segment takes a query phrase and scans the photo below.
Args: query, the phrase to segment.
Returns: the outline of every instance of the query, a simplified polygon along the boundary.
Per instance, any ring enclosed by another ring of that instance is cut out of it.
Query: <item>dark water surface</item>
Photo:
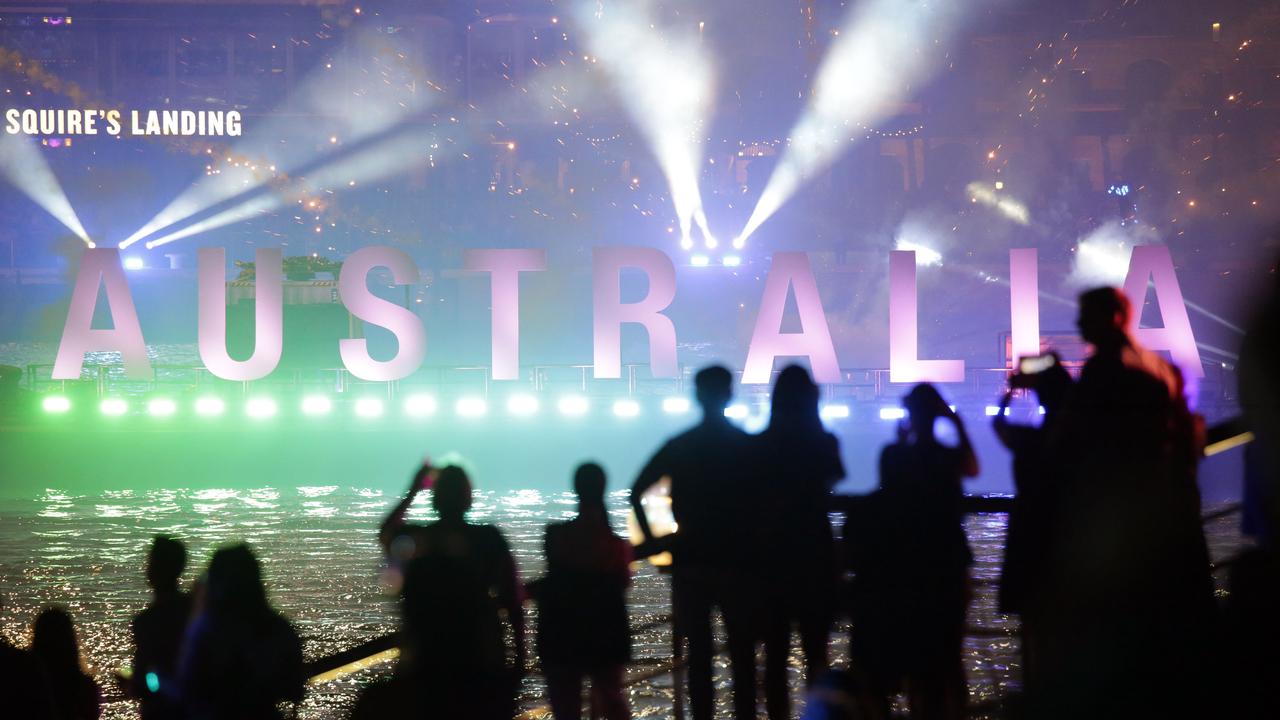
[[[260,555],[273,602],[298,626],[309,660],[390,631],[395,623],[395,605],[380,590],[380,553],[374,533],[383,515],[398,498],[376,489],[334,486],[301,486],[244,490],[205,490],[123,491],[80,496],[51,488],[33,499],[0,501],[0,590],[6,599],[0,630],[19,645],[28,642],[30,621],[42,606],[56,603],[69,607],[75,615],[86,662],[106,687],[112,670],[129,662],[128,620],[148,599],[142,569],[149,537],[163,531],[186,540],[192,559],[185,579],[189,582],[219,543],[248,540]],[[972,515],[966,525],[976,558],[977,591],[969,616],[975,630],[964,646],[971,694],[974,700],[997,698],[1018,685],[1016,622],[995,611],[995,587],[1005,529],[1004,514]],[[478,491],[472,520],[499,524],[511,542],[526,580],[541,573],[541,533],[546,522],[571,516],[575,508],[570,495],[520,491],[497,494]],[[359,690],[385,668],[362,672],[308,691],[302,718],[343,718]],[[669,581],[646,564],[638,568],[630,598],[634,623],[638,625],[669,613]],[[670,717],[671,682],[666,676],[633,686],[631,699],[637,717]],[[667,657],[670,640],[665,626],[638,633],[635,656],[642,659]],[[1236,521],[1232,518],[1211,523],[1208,535],[1216,558],[1231,553],[1238,543]],[[525,706],[532,709],[542,704],[541,680],[533,676],[525,682]],[[119,700],[106,707],[105,718],[136,718],[133,704]],[[625,527],[624,495],[610,498],[618,531]],[[845,660],[843,634],[833,635],[836,662]],[[420,502],[411,513],[412,519],[428,520],[427,504]],[[717,679],[723,690],[727,684],[722,657]],[[721,714],[727,717],[729,709],[722,701]]]

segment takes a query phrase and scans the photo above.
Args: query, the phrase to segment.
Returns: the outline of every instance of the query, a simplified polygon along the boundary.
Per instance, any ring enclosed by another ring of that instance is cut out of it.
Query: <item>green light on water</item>
[[[71,404],[69,399],[63,396],[47,396],[42,401],[42,407],[45,412],[55,414],[67,413],[71,409]]]
[[[276,402],[272,399],[268,397],[256,397],[248,400],[245,406],[245,413],[251,418],[260,420],[270,418],[276,415],[278,408]]]
[[[168,417],[173,415],[177,409],[176,403],[172,400],[167,398],[152,398],[148,404],[148,413],[154,417]]]
[[[199,415],[205,417],[209,417],[221,415],[225,410],[225,403],[221,398],[212,396],[198,398],[195,403],[195,412]]]
[[[99,409],[102,414],[108,416],[120,416],[124,414],[128,411],[128,403],[124,400],[120,398],[106,398],[100,404]]]

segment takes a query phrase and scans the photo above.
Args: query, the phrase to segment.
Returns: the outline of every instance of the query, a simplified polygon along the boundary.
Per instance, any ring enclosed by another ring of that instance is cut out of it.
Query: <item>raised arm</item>
[[[650,488],[668,474],[669,470],[668,451],[665,445],[649,461],[639,474],[633,485],[630,496],[630,503],[635,515],[637,524],[643,535],[645,541],[652,541],[653,537],[642,502],[643,496]]]
[[[426,487],[434,469],[429,462],[424,462],[414,475],[409,488],[404,498],[391,510],[382,523],[379,530],[379,540],[385,554],[389,554],[390,545],[396,534],[405,522],[405,515],[412,504],[418,492]]]

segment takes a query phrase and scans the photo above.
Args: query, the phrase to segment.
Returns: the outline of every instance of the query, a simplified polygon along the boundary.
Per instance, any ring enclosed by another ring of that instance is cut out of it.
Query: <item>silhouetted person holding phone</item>
[[[471,573],[472,580],[486,588],[483,641],[478,648],[484,659],[486,672],[506,675],[508,679],[507,697],[510,714],[514,714],[514,696],[517,685],[524,672],[526,656],[522,590],[517,579],[517,567],[505,537],[495,525],[467,523],[466,516],[472,505],[472,484],[465,470],[455,464],[438,469],[425,462],[415,476],[405,497],[388,515],[382,526],[380,538],[392,568],[404,568],[415,558],[443,556]],[[438,519],[425,525],[406,522],[405,516],[418,492],[431,488],[431,502]],[[508,660],[503,621],[510,626],[514,657]]]
[[[547,566],[546,576],[535,585],[539,611],[537,643],[553,714],[557,720],[579,720],[583,680],[591,680],[590,699],[595,715],[610,720],[626,720],[631,715],[623,687],[625,664],[630,658],[630,634],[625,595],[630,583],[631,546],[611,530],[605,503],[606,473],[597,463],[585,463],[576,470],[572,485],[580,503],[577,518],[548,526],[543,540]]]
[[[1074,381],[1056,355],[1048,355],[1049,367],[1033,373],[1018,373],[1012,376],[992,423],[999,441],[1013,454],[1013,479],[1016,491],[1009,517],[998,598],[1000,612],[1019,615],[1024,687],[1033,693],[1038,681],[1036,649],[1039,643],[1040,617],[1044,599],[1042,575],[1049,558],[1049,545],[1054,516],[1054,494],[1057,490],[1059,464],[1053,454],[1052,443],[1060,425]],[[1043,412],[1039,426],[1013,423],[1007,414],[1016,389],[1033,390]]]
[[[755,486],[752,438],[726,420],[724,413],[732,394],[732,374],[721,366],[711,366],[695,375],[696,398],[702,410],[701,423],[668,441],[648,462],[633,485],[631,499],[638,525],[646,540],[653,540],[643,505],[644,493],[664,478],[669,478],[672,512],[679,529],[672,539],[673,573],[673,608],[678,632],[688,639],[688,694],[694,720],[710,720],[713,714],[712,660],[714,653],[711,616],[718,607],[722,615],[728,639],[733,680],[735,716],[740,720],[756,717],[755,658],[753,635],[754,609],[758,588],[752,581],[757,550],[754,542],[753,515]]]
[[[362,692],[351,715],[351,720],[387,720],[395,718],[502,720],[512,719],[509,679],[494,663],[494,619],[488,585],[464,559],[443,553],[430,553],[406,561],[401,596],[401,652],[393,678],[372,684]]]
[[[1054,523],[1046,592],[1053,602],[1047,606],[1040,667],[1049,684],[1042,699],[1044,714],[1065,717],[1131,717],[1170,713],[1195,715],[1205,708],[1204,682],[1214,606],[1208,556],[1201,525],[1196,463],[1202,448],[1196,422],[1187,406],[1180,372],[1160,356],[1140,346],[1129,333],[1134,322],[1129,300],[1116,288],[1099,288],[1080,295],[1079,330],[1094,349],[1077,382],[1055,457],[1064,472],[1055,503],[1060,520]]]
[[[283,717],[276,706],[281,703],[298,703],[302,700],[305,681],[301,642],[293,626],[268,603],[259,561],[247,544],[235,544],[218,549],[211,558],[203,583],[200,605],[189,626],[177,672],[185,719],[194,720],[277,720]]]
[[[89,674],[85,672],[80,654],[77,636],[72,618],[63,607],[48,607],[38,615],[33,625],[31,652],[40,671],[46,696],[51,707],[51,716],[55,720],[96,720],[101,715],[101,689]]]
[[[790,691],[787,680],[792,629],[798,630],[805,660],[806,681],[812,684],[827,667],[830,626],[837,607],[839,571],[829,514],[832,509],[832,489],[845,475],[837,438],[824,430],[819,414],[819,389],[802,366],[790,365],[782,370],[774,386],[769,427],[755,439],[762,470],[758,497],[760,522],[764,532],[762,561],[770,574],[770,583],[764,588],[765,608],[762,630],[766,656],[765,695],[770,719],[790,719]]]
[[[14,717],[29,718],[36,720],[47,720],[51,715],[51,707],[43,689],[43,681],[35,658],[30,651],[16,647],[9,642],[7,638],[0,634],[0,707],[12,713]],[[2,594],[0,596],[0,614],[4,610]]]
[[[164,720],[182,717],[176,685],[179,654],[192,609],[191,597],[179,588],[179,579],[185,567],[187,554],[182,542],[160,534],[153,539],[148,555],[145,575],[154,596],[150,604],[131,620],[131,633],[134,646],[132,673],[128,687],[131,696],[139,699],[142,720]]]
[[[972,557],[963,526],[963,478],[977,476],[979,465],[963,423],[931,384],[921,384],[912,389],[903,401],[909,417],[899,431],[898,441],[885,447],[880,458],[880,489],[868,500],[871,504],[859,523],[846,525],[856,574],[851,646],[855,663],[866,672],[874,700],[882,714],[888,715],[890,696],[905,688],[913,718],[959,718],[964,716],[967,693],[961,657]],[[941,418],[953,424],[959,443],[954,447],[946,446],[935,437],[935,423]]]

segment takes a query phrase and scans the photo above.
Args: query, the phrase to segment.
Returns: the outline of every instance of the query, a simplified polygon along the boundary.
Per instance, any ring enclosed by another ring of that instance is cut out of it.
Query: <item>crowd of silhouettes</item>
[[[595,463],[582,463],[571,478],[578,514],[544,530],[545,575],[522,584],[509,544],[497,526],[469,522],[473,483],[462,466],[423,464],[378,533],[401,607],[400,656],[393,674],[366,687],[350,715],[358,720],[398,717],[508,719],[517,714],[522,679],[530,669],[525,602],[537,603],[536,653],[553,717],[579,720],[585,697],[593,717],[629,719],[625,674],[632,653],[627,597],[634,558],[670,552],[674,633],[684,641],[687,697],[694,720],[715,716],[716,615],[724,628],[735,718],[792,717],[789,675],[792,635],[799,637],[810,719],[885,720],[902,694],[913,718],[952,720],[966,716],[969,695],[962,658],[974,560],[964,528],[966,479],[979,475],[979,463],[964,422],[933,385],[917,384],[904,397],[905,418],[879,458],[879,487],[866,497],[837,496],[834,487],[846,474],[837,438],[824,428],[819,412],[820,390],[804,368],[792,365],[777,375],[768,427],[753,436],[726,419],[734,378],[723,366],[707,367],[694,376],[701,421],[658,448],[629,489],[641,542],[635,547],[615,534],[606,505],[607,474]],[[1217,607],[1195,476],[1205,441],[1203,423],[1189,408],[1179,369],[1134,341],[1132,306],[1118,289],[1100,288],[1080,296],[1079,333],[1095,349],[1076,377],[1052,354],[1027,371],[1015,370],[993,420],[995,434],[1011,454],[1015,487],[997,598],[1000,611],[1019,618],[1023,701],[1010,709],[1030,718],[1212,717],[1216,711],[1278,716],[1269,682],[1280,676],[1279,561],[1273,544],[1280,517],[1280,393],[1277,389],[1280,284],[1250,327],[1241,357],[1246,417],[1261,443],[1249,460],[1255,544],[1232,568],[1229,601]],[[269,605],[258,560],[245,544],[219,548],[190,593],[180,589],[187,554],[181,541],[160,535],[152,543],[144,572],[154,597],[131,625],[134,652],[131,673],[116,678],[147,720],[276,720],[302,700],[305,681],[300,641],[292,625]],[[52,606],[38,614],[27,651],[0,641],[0,696],[19,717],[77,720],[99,717],[102,691],[83,667],[71,615]],[[677,531],[659,537],[649,523],[647,502],[663,482]],[[833,669],[828,652],[836,620],[850,618],[848,661]],[[1007,411],[1018,394],[1033,397],[1042,409],[1038,424],[1016,422]],[[407,512],[422,492],[429,492],[435,520],[410,523]],[[838,542],[832,514],[844,516]]]

